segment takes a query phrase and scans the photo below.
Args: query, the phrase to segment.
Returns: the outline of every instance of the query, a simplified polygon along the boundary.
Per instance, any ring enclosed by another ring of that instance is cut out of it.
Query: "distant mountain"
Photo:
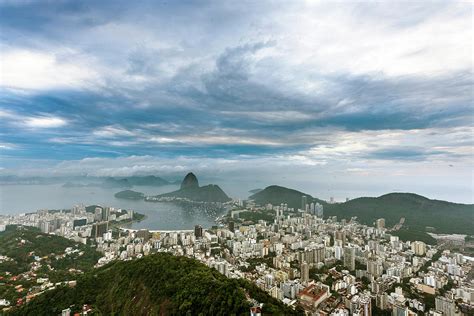
[[[199,188],[199,183],[197,177],[191,172],[186,175],[181,184],[180,189]]]
[[[126,178],[130,184],[131,184],[135,186],[161,186],[168,185],[171,183],[170,182],[160,177],[152,175],[148,176],[136,176],[128,177]]]
[[[257,189],[253,189],[248,191],[249,193],[254,194],[259,192],[263,190],[264,189],[259,188]]]
[[[138,192],[131,190],[125,190],[119,192],[114,195],[116,198],[123,199],[135,200],[139,200],[144,198],[144,194],[140,192]]]
[[[85,178],[78,182],[69,181],[63,184],[63,187],[67,188],[90,187],[115,188],[130,188],[133,186],[153,186],[155,187],[168,185],[175,184],[157,176],[151,175],[149,176],[133,176],[121,178],[108,177],[106,178],[92,178],[93,182],[87,182],[86,184],[87,179]]]
[[[117,261],[79,277],[75,287],[61,286],[53,290],[48,291],[33,299],[22,307],[12,311],[10,315],[59,315],[63,309],[70,308],[72,313],[80,312],[84,304],[91,306],[94,314],[106,315],[247,315],[251,306],[250,299],[263,303],[263,314],[270,315],[296,315],[302,313],[293,310],[269,295],[255,285],[244,279],[230,279],[194,259],[173,256],[166,253],[160,253],[129,261]]]
[[[372,197],[364,197],[353,199],[345,203],[329,204],[325,205],[324,214],[330,216],[337,216],[340,218],[349,218],[356,215],[361,223],[372,224],[378,218],[385,218],[387,226],[391,226],[399,222],[401,217],[405,217],[405,222],[404,226],[408,226],[413,230],[425,231],[426,227],[433,227],[436,233],[454,233],[474,235],[474,204],[460,204],[437,200],[432,200],[416,194],[410,193],[390,193],[376,198]]]
[[[100,186],[106,188],[128,188],[132,187],[132,184],[126,178],[120,179],[113,178],[111,177],[107,177]]]
[[[315,203],[326,204],[326,202],[316,198],[314,198],[310,195],[296,190],[280,186],[275,185],[271,185],[260,191],[259,191],[248,198],[253,200],[257,203],[262,205],[270,203],[274,205],[279,205],[282,203],[287,203],[289,207],[297,209],[302,207],[302,196],[306,196],[308,203],[314,202]]]
[[[158,195],[158,197],[169,197],[186,198],[194,201],[209,202],[226,202],[231,200],[223,190],[217,185],[212,184],[200,187],[196,176],[192,173],[188,173],[183,180],[181,184],[181,189],[169,193]]]

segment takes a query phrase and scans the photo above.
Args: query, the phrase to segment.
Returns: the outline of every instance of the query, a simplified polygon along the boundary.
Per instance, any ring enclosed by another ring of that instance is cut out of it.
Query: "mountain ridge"
[[[278,205],[282,203],[287,203],[289,207],[296,208],[301,208],[302,199],[300,198],[306,195],[308,203],[315,202],[322,204],[328,204],[325,201],[315,198],[310,195],[300,191],[278,185],[270,185],[264,189],[253,194],[248,198],[254,200],[260,204],[266,204],[270,203],[274,205]]]
[[[434,229],[435,233],[457,233],[474,235],[474,204],[464,204],[432,199],[414,193],[396,192],[389,193],[376,197],[360,197],[341,203],[331,204],[299,191],[281,186],[272,185],[249,197],[262,205],[269,203],[276,205],[286,202],[290,208],[301,208],[301,196],[306,195],[308,203],[317,201],[324,206],[324,216],[334,216],[349,219],[356,216],[360,222],[370,225],[378,218],[385,218],[387,226],[396,225],[403,216],[406,221],[404,225],[416,230],[423,231]]]

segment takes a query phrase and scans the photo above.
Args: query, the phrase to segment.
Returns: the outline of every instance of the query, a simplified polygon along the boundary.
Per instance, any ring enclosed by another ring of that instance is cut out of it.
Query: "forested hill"
[[[37,228],[33,227],[9,225],[6,230],[0,233],[0,254],[8,257],[12,260],[2,260],[0,263],[0,276],[4,276],[7,274],[17,275],[25,272],[31,269],[32,265],[35,261],[35,256],[41,257],[44,264],[48,264],[51,268],[57,272],[64,272],[62,276],[65,277],[66,270],[73,269],[86,271],[91,269],[100,257],[99,253],[89,246],[58,236],[43,233]],[[69,247],[80,250],[81,252],[65,255],[65,249]],[[44,272],[37,272],[38,275]]]
[[[263,315],[294,315],[298,313],[287,307],[244,279],[229,279],[215,270],[210,268],[195,260],[184,257],[176,257],[165,253],[161,253],[130,261],[117,261],[85,275],[79,278],[76,287],[62,287],[45,293],[36,298],[22,308],[16,311],[11,315],[59,315],[62,310],[70,307],[73,313],[81,310],[83,304],[90,304],[94,310],[94,314],[107,315],[200,315],[247,315],[252,305],[247,296],[263,304]]]
[[[377,197],[364,197],[353,199],[344,203],[331,204],[313,197],[308,194],[295,190],[279,186],[273,185],[249,197],[261,205],[269,203],[276,205],[287,203],[289,207],[301,208],[302,196],[306,196],[308,202],[318,202],[324,205],[324,216],[338,216],[339,219],[357,216],[359,222],[370,225],[378,218],[385,218],[388,227],[398,223],[403,216],[405,219],[405,225],[415,230],[424,231],[433,227],[435,233],[454,233],[474,235],[474,204],[461,204],[431,199],[412,193],[391,193]]]
[[[354,199],[344,203],[330,204],[325,205],[324,212],[326,216],[337,216],[340,218],[349,218],[356,215],[361,223],[372,224],[376,218],[385,218],[387,225],[393,225],[400,221],[401,216],[405,218],[405,225],[413,229],[417,229],[423,231],[428,227],[433,227],[436,233],[443,233],[474,234],[474,205],[470,204],[460,204],[437,200],[432,200],[416,194],[410,193],[391,193],[377,197],[363,197]]]
[[[273,185],[267,187],[263,190],[257,192],[249,197],[257,203],[261,205],[270,203],[273,205],[279,205],[282,203],[287,203],[289,207],[297,209],[302,207],[302,196],[306,196],[308,203],[317,202],[324,205],[327,202],[312,197],[311,195],[292,189],[287,188],[281,186]]]

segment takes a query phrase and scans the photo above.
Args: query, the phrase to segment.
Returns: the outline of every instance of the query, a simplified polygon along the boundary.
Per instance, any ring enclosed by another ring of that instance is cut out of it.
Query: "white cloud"
[[[270,123],[300,122],[309,120],[314,119],[314,116],[309,114],[298,111],[286,111],[281,111],[221,111],[222,114],[232,116],[238,117],[242,117],[248,119]]]
[[[24,121],[24,125],[31,128],[54,128],[63,126],[67,124],[67,122],[65,119],[58,117],[48,116],[50,117],[47,116],[43,117],[30,117],[25,119]]]
[[[30,115],[31,116],[24,115],[10,111],[0,109],[0,117],[5,119],[3,123],[11,125],[17,127],[22,127],[30,129],[36,129],[55,128],[65,126],[68,122],[67,120],[61,117],[48,114]]]
[[[389,76],[396,76],[416,74],[436,74],[472,68],[472,5],[468,3],[454,3],[429,14],[424,14],[423,7],[427,4],[409,5],[402,9],[398,8],[397,4],[372,4],[379,9],[375,15],[363,4],[364,14],[357,14],[358,4],[336,4],[318,3],[313,6],[303,8],[298,6],[293,10],[278,11],[272,18],[276,23],[272,25],[281,38],[277,47],[278,65],[286,65],[284,73],[293,68],[303,71],[303,75],[316,72],[331,73],[349,73],[359,75],[377,73]],[[393,19],[382,18],[387,15],[392,15]],[[409,21],[418,17],[418,22]],[[282,73],[276,70],[276,74]]]
[[[5,88],[16,89],[36,90],[64,88],[79,88],[89,84],[98,78],[96,72],[75,55],[74,58],[68,57],[66,61],[58,54],[41,51],[36,51],[21,49],[6,49],[3,47],[1,55],[0,68],[0,86]]]
[[[14,144],[8,143],[1,143],[0,141],[0,150],[12,150],[18,148],[18,146]]]
[[[92,132],[94,135],[99,137],[110,138],[126,136],[132,136],[136,135],[134,132],[130,131],[119,126],[106,126]]]

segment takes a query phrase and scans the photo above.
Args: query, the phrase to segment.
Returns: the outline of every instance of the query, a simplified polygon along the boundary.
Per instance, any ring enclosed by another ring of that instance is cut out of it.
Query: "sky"
[[[0,1],[0,175],[33,176],[120,176],[153,174],[173,178],[192,170],[210,181],[234,181],[252,188],[273,184],[288,185],[319,196],[376,195],[393,191],[408,191],[446,200],[470,203],[474,201],[473,162],[474,128],[473,87],[473,4],[468,2],[436,1],[407,2],[387,1],[132,1]]]

